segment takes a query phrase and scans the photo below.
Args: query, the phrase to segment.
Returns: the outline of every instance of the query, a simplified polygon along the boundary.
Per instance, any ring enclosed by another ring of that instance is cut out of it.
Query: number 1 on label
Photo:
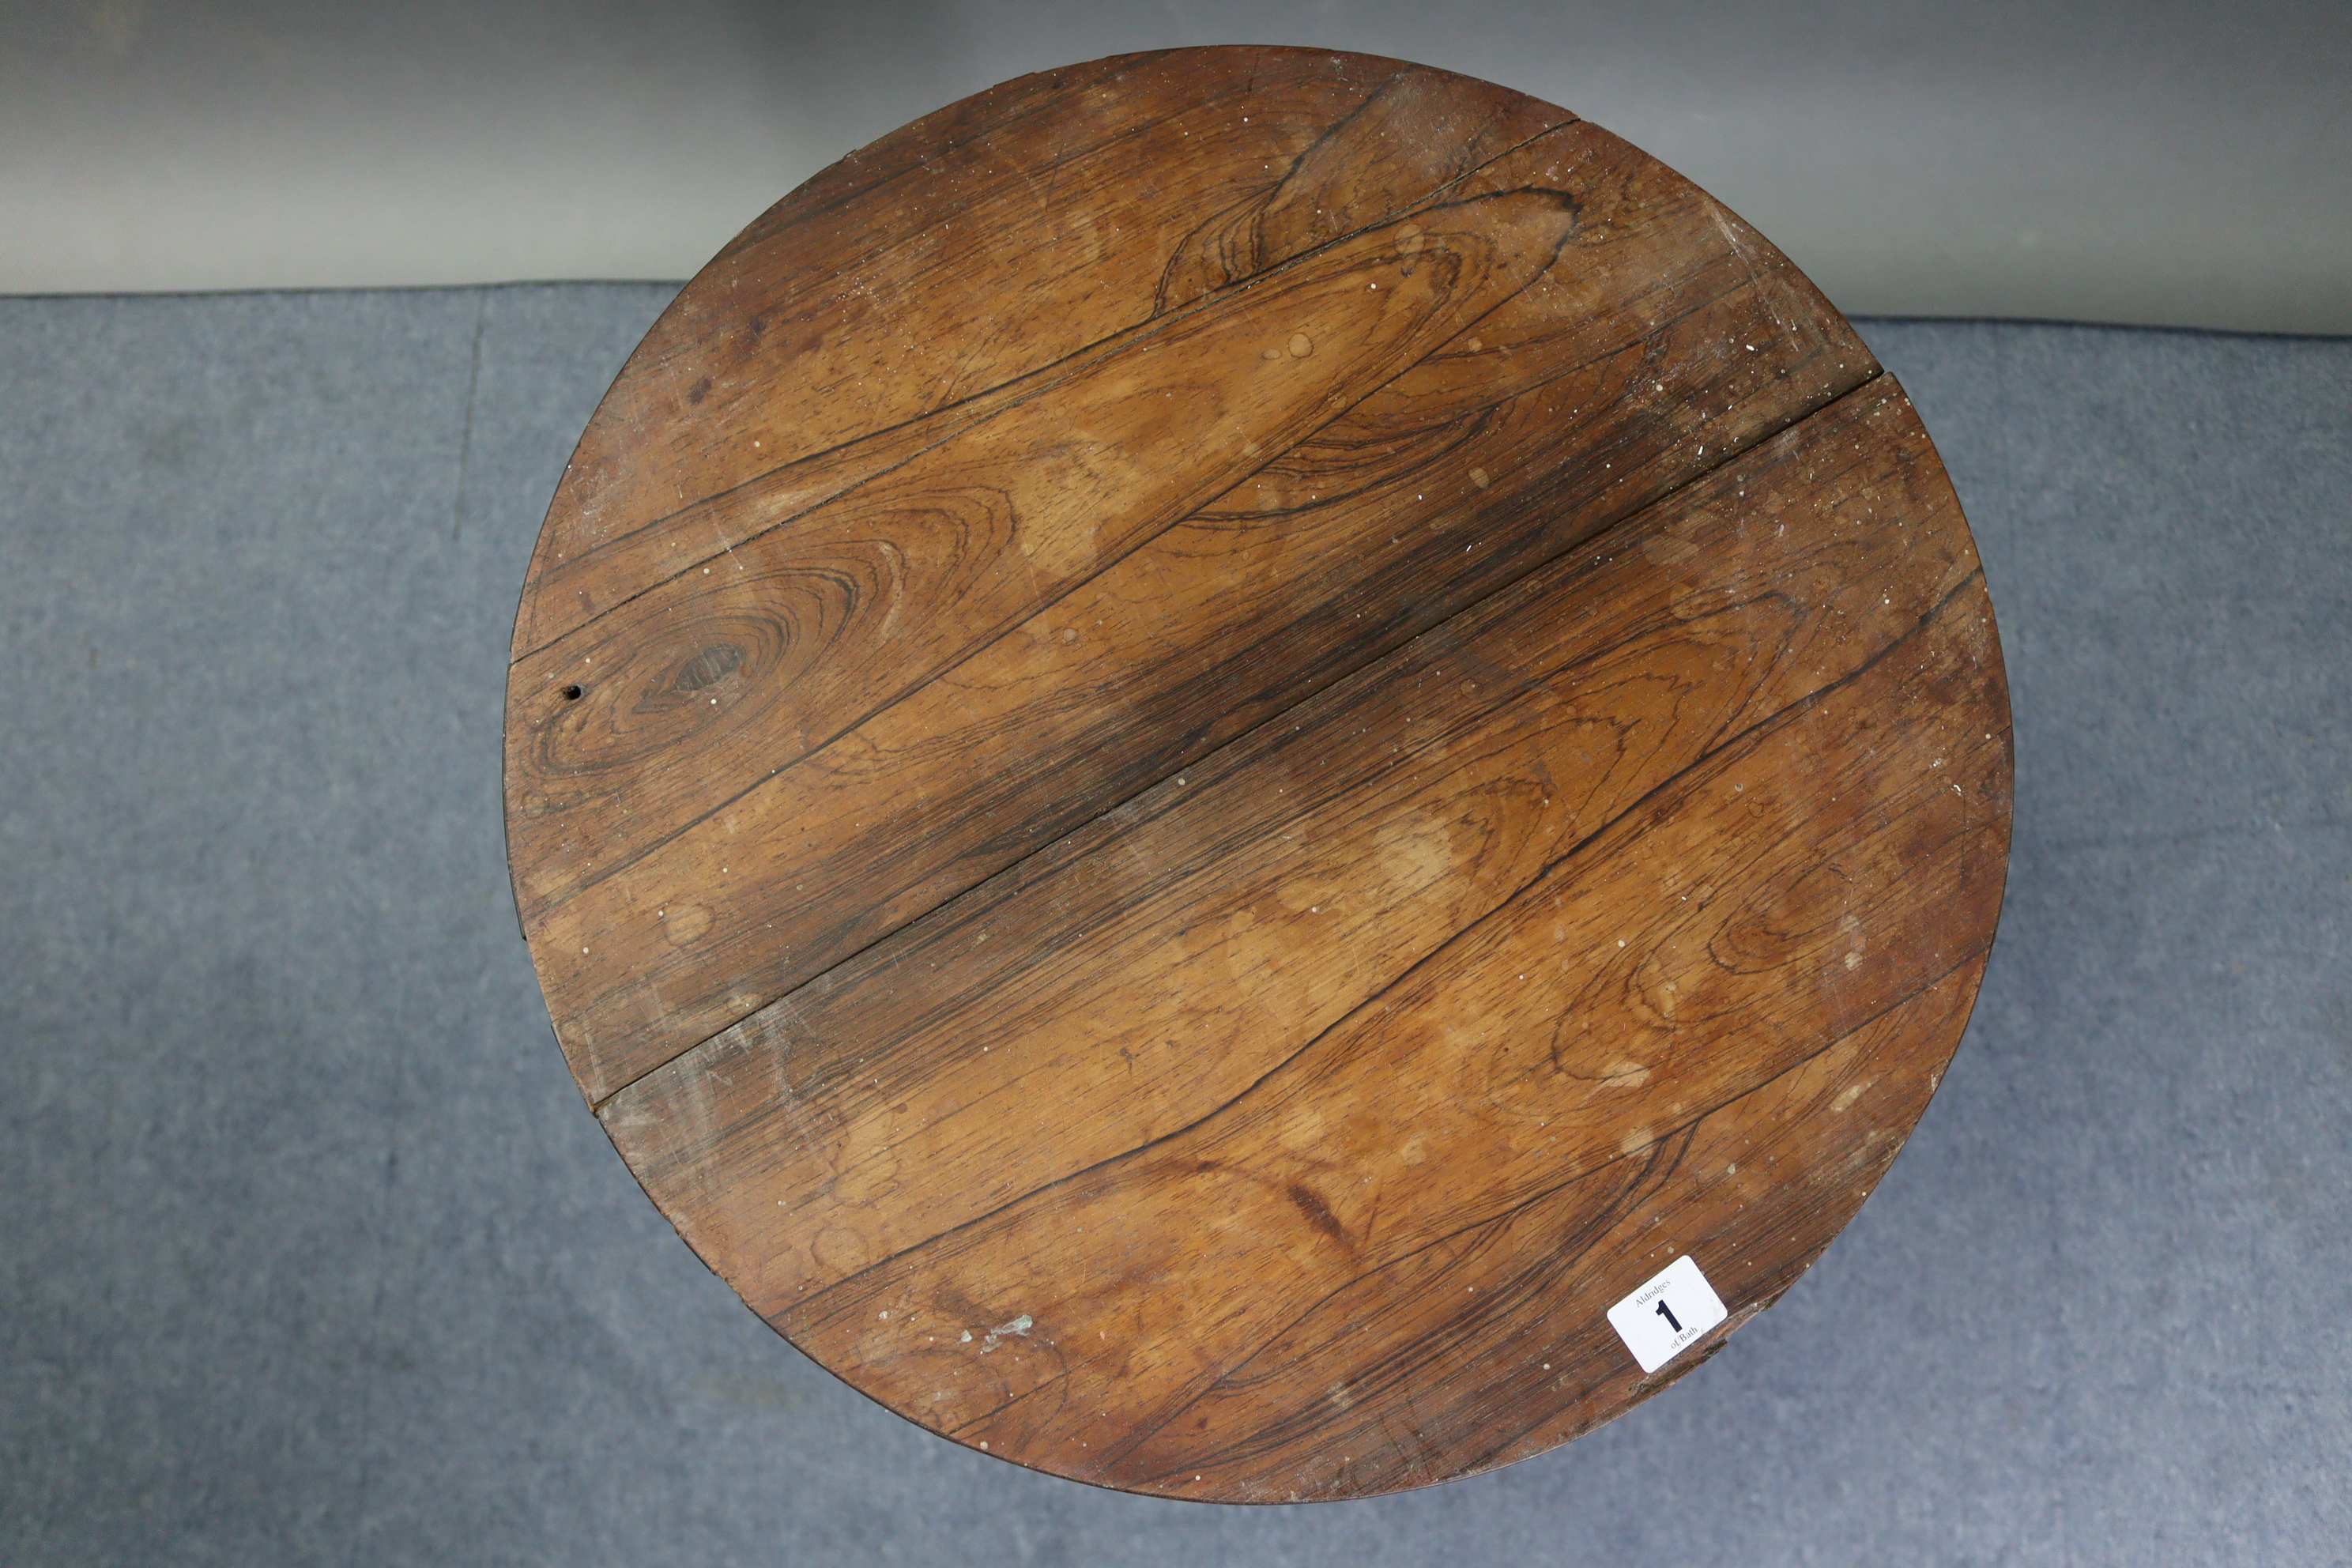
[[[1692,1256],[1685,1253],[1610,1308],[1606,1318],[1646,1374],[1654,1373],[1727,1319],[1723,1303]]]

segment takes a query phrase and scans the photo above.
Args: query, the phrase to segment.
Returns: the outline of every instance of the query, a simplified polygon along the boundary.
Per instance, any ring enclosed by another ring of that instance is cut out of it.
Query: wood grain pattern
[[[635,587],[648,570],[678,571],[717,552],[719,534],[661,526],[686,503],[958,405],[1197,296],[1424,201],[1489,159],[1569,118],[1563,110],[1433,68],[1361,56],[1236,48],[1124,58],[1020,79],[924,118],[841,161],[772,209],[722,252],[647,335],[584,436],[540,542],[517,630],[518,657],[610,606],[613,578]],[[641,552],[575,570],[584,557],[634,537]],[[936,215],[957,212],[959,238],[943,242]]]
[[[1686,182],[1593,126],[1483,83],[1364,58],[1239,48],[1130,58],[1013,82],[886,138],[781,204],[688,289],[615,384],[553,507],[518,620],[508,728],[509,835],[519,900],[562,1045],[614,1144],[685,1238],[782,1332],[892,1409],[997,1456],[1110,1486],[1235,1501],[1362,1495],[1469,1473],[1556,1444],[1664,1386],[1707,1347],[1643,1380],[1603,1310],[1682,1251],[1700,1258],[1739,1322],[1778,1296],[1848,1219],[1917,1117],[1965,1024],[1998,914],[2009,818],[2008,703],[1980,568],[1933,447],[1900,390],[1784,258]]]
[[[1250,289],[1206,316],[1241,343],[1244,366],[1294,378],[1314,407],[1370,393],[1308,440],[1287,441],[1261,423],[1217,464],[1195,462],[1168,475],[1200,503],[1193,515],[1060,598],[1051,572],[987,579],[978,553],[1008,546],[959,516],[959,549],[929,552],[945,594],[979,582],[959,610],[1041,607],[975,649],[971,631],[935,652],[896,628],[929,612],[874,534],[938,531],[942,510],[926,476],[942,471],[1043,532],[1097,514],[1081,474],[1094,449],[1044,454],[1022,426],[990,421],[863,489],[661,586],[513,667],[509,772],[519,892],[569,1053],[595,1099],[933,904],[1597,530],[1875,371],[1866,351],[1767,247],[1709,213],[1705,196],[1606,134],[1578,124],[1519,148],[1454,190],[1456,217],[1405,223],[1331,254],[1357,332],[1393,318],[1397,301],[1449,276],[1448,234],[1505,222],[1533,226],[1546,263],[1575,201],[1576,272],[1538,277],[1385,384],[1320,351],[1297,357],[1296,289]],[[783,649],[824,647],[827,675],[864,672],[837,645],[840,620],[863,610],[890,663],[874,685],[827,700],[809,690]],[[1118,354],[1009,414],[1059,437],[1093,384],[1139,374]],[[1197,374],[1196,336],[1139,345],[1143,374]],[[976,473],[969,447],[1027,478],[1043,508]],[[691,737],[698,756],[691,777],[641,766],[642,758]],[[777,868],[748,887],[718,871],[744,855]],[[1188,402],[1164,438],[1195,443],[1203,410]],[[911,808],[930,819],[919,846],[897,829]],[[692,909],[695,935],[679,942],[672,908]],[[781,736],[771,712],[786,700],[798,727]],[[951,681],[917,684],[962,655]],[[1389,279],[1356,279],[1360,257]]]

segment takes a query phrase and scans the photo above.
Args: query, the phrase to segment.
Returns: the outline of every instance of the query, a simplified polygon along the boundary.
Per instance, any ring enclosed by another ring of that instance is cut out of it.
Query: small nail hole
[[[576,684],[570,684],[562,689],[562,696],[567,700],[578,700],[583,694],[583,687]]]

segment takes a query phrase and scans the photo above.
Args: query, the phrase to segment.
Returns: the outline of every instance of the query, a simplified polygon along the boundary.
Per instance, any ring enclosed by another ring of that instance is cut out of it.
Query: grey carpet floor
[[[2352,342],[2022,325],[1863,323],[1937,437],[1980,538],[2013,679],[2019,759],[2015,856],[2000,941],[1968,1041],[1908,1150],[1845,1237],[1790,1297],[1669,1394],[1580,1442],[1490,1477],[1375,1502],[1256,1510],[1150,1502],[1041,1478],[931,1438],[841,1386],[754,1321],[667,1230],[584,1112],[549,1035],[502,873],[497,750],[504,644],[530,539],[572,438],[667,289],[570,285],[404,293],[0,300],[0,1558],[13,1563],[1559,1563],[2322,1564],[2352,1562]]]

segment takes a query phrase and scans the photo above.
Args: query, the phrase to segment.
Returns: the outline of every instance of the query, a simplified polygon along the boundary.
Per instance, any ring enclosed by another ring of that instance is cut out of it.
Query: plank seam
[[[1563,550],[1528,564],[1527,569],[1418,634],[1415,637],[1317,690],[1303,693],[1297,701],[1274,713],[1203,755],[1181,761],[1160,778],[1145,784],[1054,841],[1043,844],[1008,863],[972,887],[983,887],[998,879],[1016,877],[1032,862],[1055,851],[1060,842],[1092,827],[1166,781],[1177,772],[1214,763],[1215,760],[1255,741],[1300,708],[1339,682],[1396,658],[1419,640],[1458,630],[1457,624],[1537,573],[1573,552],[1601,546],[1612,535],[1635,524],[1640,519],[1730,463],[1761,448],[1767,441],[1780,437],[1867,390],[1882,379],[1893,384],[1893,378],[1874,365],[1872,374],[1853,387],[1798,419],[1784,424],[1719,463],[1699,470],[1648,503]],[[858,947],[844,954],[824,971],[757,1005],[709,1035],[681,1047],[676,1053],[648,1066],[591,1102],[591,1109],[599,1115],[616,1098],[644,1079],[698,1050],[755,1014],[782,1003],[800,991],[835,973],[914,922],[934,913],[974,890],[969,888],[888,931],[880,932]],[[1754,731],[1752,726],[1717,745],[1717,750]],[[1834,689],[1837,683],[1819,689],[1814,695]],[[1694,767],[1715,752],[1709,752],[1693,763]],[[1777,713],[1757,722],[1769,723]],[[1841,680],[1861,672],[1859,668]],[[1889,646],[1899,646],[1903,638]]]

